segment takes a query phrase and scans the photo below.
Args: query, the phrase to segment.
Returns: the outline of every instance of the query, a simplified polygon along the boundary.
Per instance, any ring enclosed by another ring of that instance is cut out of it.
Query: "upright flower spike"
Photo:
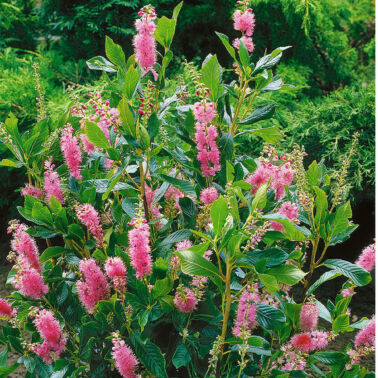
[[[192,312],[195,308],[198,302],[197,298],[194,294],[190,289],[181,285],[177,288],[175,296],[173,300],[174,304],[178,310],[180,312],[184,313],[188,313]]]
[[[201,170],[204,177],[214,176],[220,169],[220,155],[216,141],[218,134],[217,129],[214,125],[210,124],[216,115],[214,104],[203,101],[200,103],[198,102],[194,104],[194,116],[197,122],[195,125],[195,141],[196,139],[198,153],[197,158],[201,165]]]
[[[254,329],[257,325],[256,316],[257,305],[254,302],[255,297],[251,291],[250,292],[251,287],[249,287],[245,290],[244,290],[240,297],[234,327],[232,332],[235,337],[239,337],[243,330],[250,331]]]
[[[251,37],[254,31],[255,23],[255,17],[253,12],[251,8],[248,8],[250,3],[243,1],[237,1],[238,5],[242,5],[242,10],[238,9],[234,12],[233,16],[234,24],[234,29],[242,33],[242,38],[233,40],[233,46],[239,50],[240,45],[240,41],[242,41],[246,47],[249,52],[253,52],[255,47],[253,41]]]
[[[12,285],[19,290],[22,295],[27,296],[34,299],[41,299],[49,290],[47,286],[44,282],[43,278],[40,273],[36,269],[31,268],[27,270],[20,270],[16,273],[14,281],[12,281]]]
[[[63,333],[60,327],[59,322],[55,319],[54,315],[51,311],[45,310],[41,310],[37,312],[34,322],[41,337],[44,340],[42,344],[40,343],[34,344],[32,348],[34,352],[42,358],[46,364],[50,364],[59,357],[64,350],[66,345],[67,338]]]
[[[92,235],[96,240],[99,247],[103,245],[104,240],[103,239],[103,233],[102,228],[100,224],[100,219],[98,213],[92,205],[88,204],[82,204],[75,207],[77,217],[81,222],[83,224],[87,227]]]
[[[318,324],[319,314],[318,308],[314,298],[312,297],[302,306],[300,314],[300,324],[301,330],[306,331],[310,331],[316,328]]]
[[[154,21],[156,17],[155,11],[153,7],[149,5],[142,7],[138,14],[141,18],[136,20],[135,25],[137,32],[134,38],[133,43],[135,51],[135,58],[141,67],[142,68],[143,76],[150,71],[153,75],[156,82],[158,75],[153,67],[156,62],[156,42],[153,34],[156,28],[155,22]]]
[[[101,270],[96,263],[94,259],[84,259],[80,261],[79,267],[84,279],[81,280],[76,283],[77,290],[80,301],[89,313],[93,313],[96,305],[100,300],[104,299],[108,296],[109,290],[109,286],[104,275]]]
[[[13,232],[13,237],[11,243],[12,251],[17,252],[16,263],[21,269],[29,270],[27,269],[34,269],[40,273],[41,271],[41,265],[39,259],[39,255],[38,248],[34,239],[26,232],[27,226],[16,221],[11,221],[8,229],[8,233]]]
[[[80,170],[80,165],[82,161],[82,155],[80,147],[77,139],[73,135],[74,130],[69,123],[62,131],[61,140],[61,150],[64,156],[65,161],[69,169],[71,175],[81,181],[82,177]]]
[[[364,346],[369,347],[375,347],[375,316],[373,316],[366,327],[363,329],[356,335],[354,343],[356,347]]]
[[[135,371],[138,364],[137,360],[131,349],[126,345],[124,341],[120,339],[119,333],[114,333],[112,341],[113,342],[112,355],[116,365],[117,369],[123,378],[137,378]]]
[[[60,203],[64,203],[63,195],[61,187],[61,184],[58,173],[53,171],[54,166],[51,162],[47,160],[44,164],[45,169],[44,178],[44,189],[47,202],[50,202],[50,197],[52,196],[57,199]]]
[[[127,276],[127,271],[126,267],[124,263],[120,257],[109,257],[106,262],[104,268],[107,275],[112,281],[115,290],[122,293],[126,290],[127,279],[126,274]]]
[[[370,272],[374,267],[375,265],[375,244],[373,243],[364,249],[359,257],[355,263],[356,264],[360,266],[366,270]]]

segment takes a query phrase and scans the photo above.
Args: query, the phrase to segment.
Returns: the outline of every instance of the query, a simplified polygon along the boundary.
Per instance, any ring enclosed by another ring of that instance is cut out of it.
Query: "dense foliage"
[[[370,282],[375,260],[375,245],[368,246],[355,263],[326,257],[328,248],[345,241],[356,228],[345,190],[358,141],[355,135],[340,168],[330,171],[322,161],[314,161],[306,168],[302,162],[307,153],[297,143],[283,154],[275,147],[284,136],[277,125],[265,126],[264,122],[273,116],[276,105],[266,94],[291,89],[273,70],[290,47],[278,47],[258,58],[253,54],[254,14],[245,1],[238,1],[238,9],[234,13],[234,29],[240,34],[233,42],[222,32],[216,35],[234,62],[228,71],[219,64],[217,55],[207,55],[198,71],[192,63],[185,62],[185,72],[173,92],[165,73],[173,58],[172,43],[182,2],[175,8],[171,17],[157,17],[152,6],[145,6],[139,11],[133,40],[134,54],[127,53],[108,36],[105,40],[106,57],[96,56],[88,61],[88,67],[109,76],[109,90],[89,92],[86,96],[72,95],[68,109],[52,120],[39,93],[36,123],[27,131],[20,130],[17,118],[11,113],[1,126],[0,138],[13,157],[2,161],[2,165],[23,169],[27,183],[21,190],[24,204],[17,209],[27,224],[11,221],[8,230],[12,237],[10,259],[14,264],[6,282],[15,288],[8,300],[0,299],[0,314],[5,321],[1,326],[0,340],[6,347],[1,354],[0,375],[7,378],[22,363],[27,370],[26,378],[135,377],[244,377],[300,378],[316,374],[328,378],[374,377],[374,373],[361,366],[364,357],[375,350],[375,318],[353,321],[348,307],[354,295]],[[338,295],[323,304],[314,295],[320,285],[342,275],[345,279]],[[241,153],[238,144],[242,135],[256,135],[265,143],[261,154]],[[359,330],[352,344],[335,351],[332,342],[339,334]],[[17,364],[5,367],[9,350],[22,355]],[[313,283],[313,273],[322,266],[329,269]],[[38,244],[47,246],[40,255]],[[196,96],[187,93],[192,85]]]

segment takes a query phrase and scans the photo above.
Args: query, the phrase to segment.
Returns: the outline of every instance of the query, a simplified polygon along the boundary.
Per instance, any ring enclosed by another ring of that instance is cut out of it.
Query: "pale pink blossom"
[[[280,214],[285,215],[288,219],[289,220],[296,220],[298,216],[298,208],[296,204],[292,203],[288,201],[282,204],[278,212]],[[274,230],[279,231],[284,231],[284,227],[281,223],[273,221],[272,220],[271,225],[271,226]]]
[[[185,313],[189,313],[193,311],[197,305],[198,301],[196,297],[192,291],[188,288],[180,287],[178,287],[173,301],[175,305],[179,312]]]
[[[358,333],[355,338],[355,339],[354,343],[356,347],[362,346],[371,347],[375,347],[375,316],[373,316],[366,327],[360,331]]]
[[[42,275],[36,270],[31,268],[27,270],[20,270],[16,273],[15,278],[12,284],[15,288],[19,290],[22,295],[27,296],[34,299],[40,299],[48,292],[49,288],[45,285]]]
[[[16,314],[16,312],[9,303],[9,302],[2,298],[0,298],[0,317],[5,318],[11,318],[15,316]]]
[[[11,247],[13,251],[17,253],[16,262],[20,268],[27,270],[30,269],[34,269],[40,273],[41,271],[41,265],[39,259],[39,253],[38,248],[34,239],[26,232],[27,226],[23,224],[19,224],[17,221],[11,221],[8,229],[8,233],[13,232],[13,237],[11,243]]]
[[[108,277],[112,280],[115,290],[122,293],[125,291],[126,287],[127,280],[126,276],[127,274],[127,270],[125,265],[123,261],[120,257],[111,257],[107,259],[104,268],[106,273]]]
[[[318,324],[319,314],[318,308],[316,302],[312,299],[310,299],[307,303],[303,304],[300,314],[300,326],[302,331],[310,331],[317,327]]]
[[[52,312],[47,310],[42,310],[37,313],[35,318],[33,322],[34,322],[41,337],[44,340],[42,344],[38,343],[33,345],[33,351],[43,359],[45,363],[49,364],[58,358],[64,350],[66,345],[67,338],[63,333],[60,327],[59,323],[55,318]]]
[[[44,176],[44,185],[45,197],[48,203],[50,200],[51,195],[56,199],[63,204],[64,202],[63,195],[61,187],[61,184],[58,173],[53,171],[54,165],[49,161],[45,161],[44,165],[45,169]]]
[[[345,289],[343,289],[342,292],[341,291],[343,297],[350,297],[354,295],[356,293],[352,290],[354,289],[347,288]]]
[[[217,190],[214,186],[211,186],[211,187],[203,189],[201,192],[200,196],[200,200],[206,205],[210,204],[216,200],[218,198],[219,194]]]
[[[62,132],[61,139],[61,150],[63,154],[66,164],[72,176],[81,181],[82,177],[80,170],[80,165],[82,162],[82,155],[80,147],[77,138],[72,135],[74,130],[71,126],[67,126]]]
[[[167,190],[164,195],[164,197],[166,200],[170,200],[174,202],[175,208],[176,210],[180,210],[179,199],[184,197],[184,194],[177,188],[173,186],[170,186]]]
[[[77,281],[76,286],[79,298],[80,301],[89,313],[93,313],[96,305],[100,300],[106,299],[109,293],[109,286],[104,275],[101,270],[96,263],[94,259],[84,259],[80,261],[79,268],[81,273],[83,277],[81,280]]]
[[[150,234],[149,227],[145,220],[137,220],[133,222],[134,226],[128,233],[129,239],[129,253],[132,267],[136,270],[136,277],[139,279],[143,279],[143,276],[150,275],[152,268],[152,261],[150,253],[151,252],[150,243]]]
[[[360,266],[366,270],[370,272],[374,267],[375,265],[375,244],[371,244],[363,250],[361,254],[355,263],[356,264]]]
[[[198,122],[206,124],[210,124],[215,117],[216,117],[216,113],[214,103],[204,102],[196,102],[194,105],[194,117]]]
[[[240,45],[240,41],[242,41],[249,52],[253,52],[255,48],[255,46],[251,37],[246,36],[242,36],[240,39],[238,38],[233,41],[233,46],[237,49],[239,50]]]
[[[41,189],[37,188],[30,184],[26,184],[24,188],[21,190],[21,194],[24,196],[28,195],[35,198],[40,199],[42,199],[44,195],[43,191]]]
[[[233,15],[234,23],[234,29],[239,31],[246,35],[247,36],[251,36],[253,33],[255,25],[255,19],[254,15],[252,11],[247,10],[243,12],[240,10],[236,10]]]
[[[256,316],[257,306],[253,299],[257,299],[253,294],[253,292],[250,292],[250,286],[245,290],[244,290],[240,297],[234,326],[232,332],[235,337],[239,337],[243,330],[250,331],[254,329],[257,325]]]
[[[138,364],[137,360],[131,349],[125,344],[125,342],[118,337],[114,337],[113,341],[112,356],[115,362],[117,369],[123,378],[137,378],[135,371]]]
[[[101,247],[104,241],[103,238],[103,233],[102,228],[100,224],[100,218],[97,211],[95,209],[91,204],[81,204],[75,207],[77,217],[81,222],[83,224],[87,227],[92,235],[97,241],[97,245]]]
[[[188,240],[186,240],[176,243],[176,250],[178,251],[183,250],[187,250],[187,249],[192,247],[193,246],[192,242]]]
[[[83,146],[84,151],[89,155],[91,155],[96,149],[94,145],[90,142],[86,134],[80,134],[80,136]]]

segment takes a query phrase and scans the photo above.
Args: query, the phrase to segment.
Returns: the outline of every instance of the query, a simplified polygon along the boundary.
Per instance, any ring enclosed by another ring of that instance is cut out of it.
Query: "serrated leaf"
[[[266,271],[266,273],[274,276],[278,281],[288,285],[294,285],[304,278],[306,274],[306,273],[301,270],[293,265],[282,265],[277,267],[271,268],[270,269]]]
[[[87,135],[90,142],[97,147],[102,149],[106,149],[110,147],[109,143],[106,137],[101,129],[94,123],[86,120],[85,125],[85,131]]]
[[[213,224],[214,230],[215,235],[220,235],[220,234],[225,223],[229,212],[227,202],[222,195],[217,200],[212,203],[210,210],[210,216]]]
[[[191,361],[191,357],[189,352],[184,344],[180,344],[176,350],[174,355],[172,359],[172,362],[176,369],[179,369],[180,367],[187,366]]]
[[[65,248],[64,248],[60,246],[56,246],[54,247],[50,247],[46,249],[45,250],[40,257],[40,261],[43,263],[49,260],[49,259],[57,257],[63,255],[64,251],[65,253]]]
[[[265,328],[272,330],[280,328],[283,326],[286,320],[285,314],[281,310],[269,305],[261,304],[257,304],[257,321]]]
[[[276,102],[261,106],[254,110],[251,115],[246,118],[239,123],[242,125],[247,125],[255,123],[259,121],[267,119],[272,117],[275,111],[275,108],[277,103]]]

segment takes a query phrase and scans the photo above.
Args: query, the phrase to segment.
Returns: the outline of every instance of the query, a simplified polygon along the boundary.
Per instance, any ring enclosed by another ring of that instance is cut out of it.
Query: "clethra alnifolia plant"
[[[349,165],[357,143],[357,137],[341,171],[327,169],[323,161],[304,166],[305,150],[296,144],[292,151],[281,152],[279,143],[284,134],[276,124],[267,127],[259,121],[271,119],[277,105],[267,94],[291,89],[273,70],[288,47],[280,47],[260,58],[254,56],[253,31],[258,25],[248,2],[238,0],[233,17],[236,39],[230,43],[227,35],[216,33],[234,61],[228,75],[233,81],[225,82],[222,68],[215,55],[208,55],[200,68],[186,61],[174,92],[167,84],[166,71],[173,57],[171,46],[182,2],[174,9],[172,18],[158,17],[150,4],[141,9],[135,22],[134,53],[126,52],[107,36],[105,46],[106,56],[88,60],[88,67],[102,72],[109,82],[108,89],[75,98],[57,123],[43,116],[31,130],[21,134],[12,113],[1,125],[1,140],[14,156],[0,165],[22,169],[27,179],[21,191],[24,205],[17,208],[23,220],[11,221],[8,231],[12,236],[9,260],[14,264],[6,282],[14,289],[7,299],[0,299],[1,330],[0,339],[2,345],[0,375],[5,378],[23,363],[27,378],[177,377],[220,378],[262,377],[297,378],[315,375],[330,378],[373,377],[364,366],[364,358],[374,351],[375,319],[362,318],[352,323],[349,308],[353,295],[363,295],[362,287],[370,282],[375,259],[375,245],[366,246],[356,263],[326,257],[328,248],[345,241],[357,226],[353,225],[351,207],[345,196]],[[254,135],[264,143],[261,155],[240,155],[237,148],[240,136],[246,133]],[[323,302],[317,300],[316,291],[323,284],[338,277],[345,278],[338,295]],[[341,333],[358,332],[351,344],[337,347],[333,343]],[[7,352],[20,354],[17,364],[6,366]],[[315,281],[314,272],[321,268],[322,272]]]

